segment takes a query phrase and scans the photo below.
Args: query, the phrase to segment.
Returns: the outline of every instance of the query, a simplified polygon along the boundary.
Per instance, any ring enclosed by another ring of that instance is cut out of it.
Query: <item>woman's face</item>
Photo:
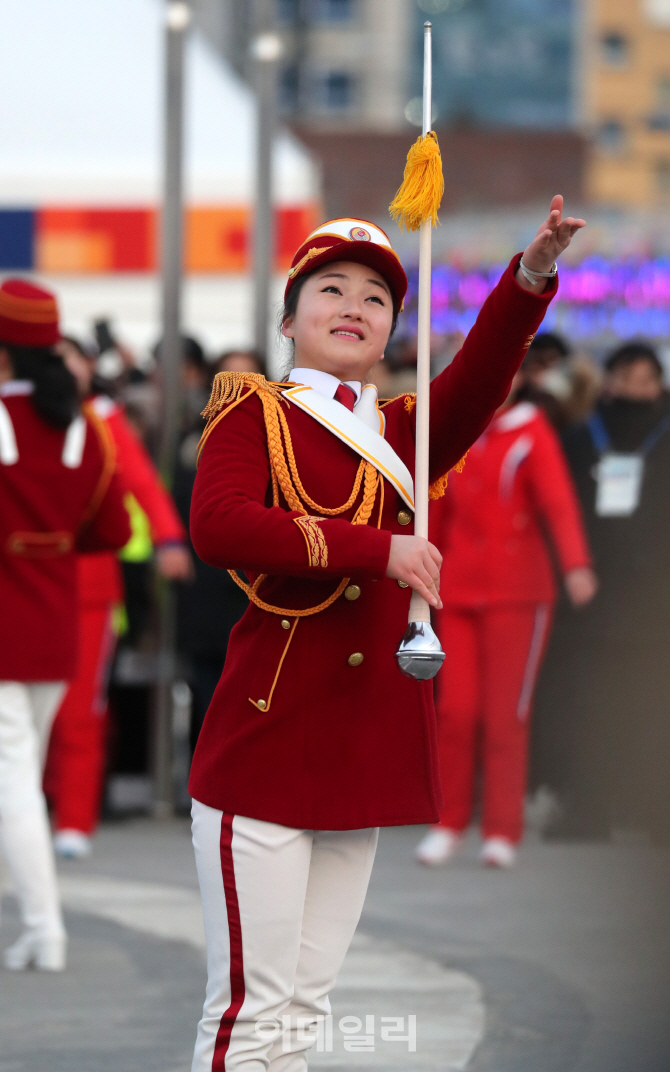
[[[655,401],[662,393],[663,385],[655,366],[648,360],[641,358],[628,365],[621,366],[613,370],[608,377],[607,386],[610,397],[626,399],[636,401]]]
[[[393,305],[389,286],[381,275],[369,267],[354,262],[336,261],[325,265],[308,278],[301,290],[295,315],[284,320],[282,333],[295,342],[295,366],[316,368],[331,374],[342,380],[365,381],[369,371],[383,356],[393,322]]]

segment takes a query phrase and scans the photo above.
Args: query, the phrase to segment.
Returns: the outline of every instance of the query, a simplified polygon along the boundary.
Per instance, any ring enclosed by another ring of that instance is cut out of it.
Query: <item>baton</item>
[[[415,484],[415,534],[428,540],[430,379],[431,286],[431,247],[432,227],[437,221],[437,209],[444,189],[441,162],[435,136],[431,131],[432,107],[432,27],[430,22],[424,22],[423,114],[422,136],[410,151],[403,183],[389,211],[410,230],[419,229],[417,369]],[[399,668],[405,676],[418,680],[431,679],[437,674],[445,658],[440,642],[431,625],[429,603],[414,590],[411,596],[408,627],[395,654]]]

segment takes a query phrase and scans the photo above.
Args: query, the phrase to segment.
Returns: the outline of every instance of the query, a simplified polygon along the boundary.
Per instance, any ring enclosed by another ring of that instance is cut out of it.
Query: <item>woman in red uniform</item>
[[[314,231],[295,254],[285,293],[283,333],[294,341],[294,366],[288,383],[274,384],[248,373],[222,373],[215,380],[192,502],[191,529],[195,550],[210,565],[245,571],[252,605],[231,633],[225,667],[201,731],[192,766],[193,836],[202,895],[208,951],[208,986],[192,1070],[304,1071],[316,1024],[329,1010],[328,996],[357,924],[369,879],[379,826],[437,821],[440,799],[431,683],[402,678],[393,656],[407,623],[410,586],[439,607],[439,551],[412,533],[415,398],[408,394],[380,405],[367,373],[382,357],[406,291],[406,276],[384,232],[363,220],[335,220]],[[499,407],[556,287],[552,265],[582,221],[560,220],[562,201],[555,198],[550,216],[522,257],[515,255],[453,364],[431,384],[432,479],[438,489]]]
[[[19,970],[32,964],[45,970],[61,970],[65,963],[65,935],[59,904],[46,808],[41,789],[41,768],[51,723],[67,684],[76,672],[78,645],[77,552],[117,549],[129,539],[129,525],[116,472],[114,447],[97,417],[90,410],[79,411],[75,382],[52,347],[59,339],[57,306],[53,295],[24,280],[6,280],[0,288],[0,607],[0,837],[21,909],[24,933],[5,953],[5,966]]]
[[[481,737],[483,772],[483,862],[495,866],[512,866],[521,835],[528,732],[534,687],[549,634],[556,595],[552,548],[560,565],[569,598],[576,606],[589,601],[596,588],[577,500],[558,439],[543,413],[529,401],[503,406],[492,423],[471,449],[463,474],[451,482],[443,498],[432,505],[431,536],[443,555],[441,578],[444,608],[436,617],[436,627],[448,659],[437,683],[436,700],[439,729],[439,756],[444,798],[439,822],[417,846],[417,859],[426,865],[441,865],[452,855],[470,821],[473,803],[478,743]]]
[[[46,788],[53,812],[55,849],[60,855],[77,858],[88,855],[98,819],[104,771],[107,723],[106,678],[113,651],[112,614],[114,606],[124,598],[118,558],[113,552],[105,554],[83,554],[78,557],[81,644],[79,668],[64,697],[51,731],[46,772]],[[132,495],[149,518],[152,539],[157,551],[157,566],[162,575],[175,581],[191,578],[193,567],[189,550],[185,545],[186,535],[174,505],[149,456],[119,405],[102,393],[91,396],[93,362],[72,339],[63,339],[58,348],[68,369],[76,379],[80,395],[108,429],[116,449],[118,471],[127,494]]]

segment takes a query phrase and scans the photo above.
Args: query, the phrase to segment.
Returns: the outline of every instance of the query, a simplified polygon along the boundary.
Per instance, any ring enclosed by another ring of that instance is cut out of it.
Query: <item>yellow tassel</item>
[[[405,226],[408,231],[417,231],[424,221],[430,220],[433,227],[439,222],[437,214],[444,191],[444,182],[440,150],[435,132],[431,131],[424,137],[420,136],[410,149],[407,158],[403,181],[389,209],[392,218],[398,221],[399,226]]]

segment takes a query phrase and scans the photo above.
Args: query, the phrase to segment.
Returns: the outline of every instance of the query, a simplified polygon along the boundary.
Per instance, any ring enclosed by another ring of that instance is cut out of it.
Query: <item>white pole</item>
[[[428,539],[428,533],[430,368],[431,302],[431,254],[432,220],[422,221],[420,232],[418,302],[417,371],[415,483],[415,535]],[[432,108],[432,27],[430,22],[424,22],[423,137],[431,130]],[[409,622],[430,622],[430,609],[428,603],[418,593],[413,592],[410,603]]]
[[[431,239],[432,219],[421,223],[420,233],[418,303],[416,433],[415,484],[415,535],[428,539],[429,473],[430,360],[431,298]],[[414,591],[410,601],[408,628],[400,643],[396,658],[400,670],[406,676],[419,681],[434,678],[446,656],[430,623],[430,606]],[[432,77],[431,22],[425,22],[424,30],[423,137],[431,130]]]
[[[177,438],[180,401],[179,374],[181,359],[181,312],[183,224],[183,148],[184,58],[185,41],[191,19],[191,7],[183,0],[169,0],[166,6],[165,53],[166,57],[165,92],[164,194],[163,198],[161,263],[162,281],[162,334],[160,357],[163,376],[163,400],[159,454],[159,467],[166,484],[171,487]],[[174,795],[172,744],[173,726],[172,690],[175,671],[176,599],[172,584],[157,578],[159,622],[158,680],[154,699],[153,742],[154,810],[156,817],[165,818],[172,814]]]

